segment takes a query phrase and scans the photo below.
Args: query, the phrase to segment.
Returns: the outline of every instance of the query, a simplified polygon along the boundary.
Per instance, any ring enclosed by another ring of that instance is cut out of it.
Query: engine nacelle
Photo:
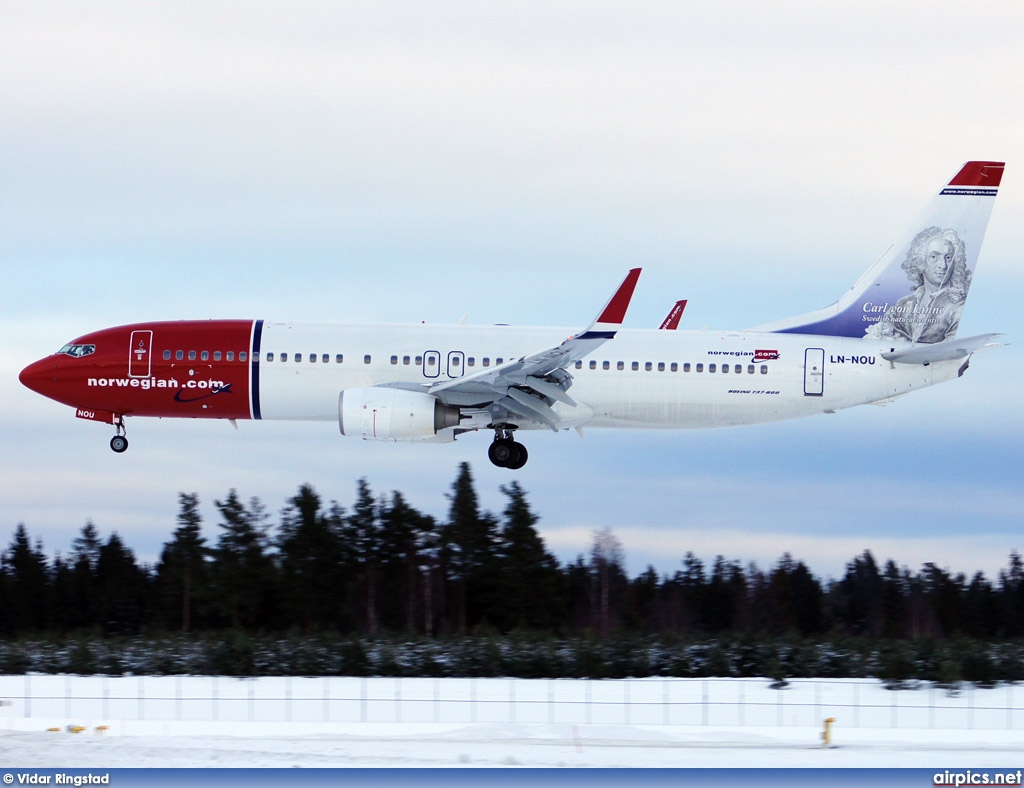
[[[431,440],[442,430],[459,425],[460,413],[457,407],[445,405],[434,396],[420,392],[386,387],[365,387],[343,390],[339,396],[339,423],[341,434],[348,436],[361,437],[365,440],[398,441]]]

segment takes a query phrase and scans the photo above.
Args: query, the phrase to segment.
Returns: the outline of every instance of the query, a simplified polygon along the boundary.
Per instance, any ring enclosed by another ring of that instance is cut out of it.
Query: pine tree
[[[358,585],[354,597],[360,609],[356,617],[371,637],[379,632],[378,584],[382,529],[377,505],[367,480],[362,477],[357,484],[357,497],[351,512],[343,521],[342,539],[351,558],[354,577]]]
[[[500,563],[497,575],[498,593],[502,608],[498,618],[504,627],[555,629],[561,625],[565,614],[564,594],[557,560],[548,553],[535,527],[539,520],[528,504],[525,493],[517,482],[513,481],[510,485],[500,487],[501,491],[508,499],[504,514],[504,521],[500,536]]]
[[[90,519],[83,527],[80,534],[73,540],[70,564],[72,599],[68,601],[68,622],[73,627],[87,627],[99,624],[97,608],[98,602],[97,573],[102,543],[95,525]]]
[[[433,518],[423,515],[408,504],[401,492],[393,491],[389,500],[381,503],[379,511],[380,523],[380,584],[382,596],[382,619],[386,625],[403,627],[409,630],[418,629],[418,612],[422,606],[425,633],[432,634],[433,624],[432,596],[433,566],[436,559],[434,544],[436,537],[436,524]]]
[[[222,520],[218,524],[221,529],[216,546],[212,551],[213,561],[211,568],[212,605],[224,621],[234,628],[257,629],[274,625],[273,596],[276,584],[276,571],[269,552],[268,515],[265,508],[258,498],[252,498],[247,506],[242,503],[235,490],[231,489],[225,501],[214,501]]]
[[[469,464],[462,462],[449,498],[451,502],[448,520],[442,536],[442,564],[454,594],[456,627],[459,632],[466,633],[470,625],[483,617],[493,601],[495,576],[492,570],[497,543],[497,527],[493,518],[487,513],[480,512]]]
[[[344,519],[344,510],[334,503],[327,512],[323,512],[320,497],[312,486],[304,483],[290,500],[282,515],[278,546],[283,598],[286,612],[307,631],[321,630],[349,624],[342,612],[347,609],[348,559],[340,535]]]
[[[197,494],[179,493],[179,513],[177,519],[178,525],[171,542],[165,544],[157,570],[160,584],[166,594],[168,603],[177,598],[180,614],[180,629],[187,634],[193,629],[195,613],[207,589],[206,539],[201,534],[202,519],[199,510],[199,499]]]
[[[47,563],[41,544],[32,547],[25,525],[20,523],[16,528],[11,544],[3,556],[3,571],[8,579],[6,610],[7,626],[13,634],[45,630],[50,624],[47,601],[50,594],[50,588]]]
[[[97,610],[99,622],[106,636],[138,634],[143,628],[146,618],[147,578],[145,572],[137,565],[134,555],[115,532],[100,549],[97,561]]]

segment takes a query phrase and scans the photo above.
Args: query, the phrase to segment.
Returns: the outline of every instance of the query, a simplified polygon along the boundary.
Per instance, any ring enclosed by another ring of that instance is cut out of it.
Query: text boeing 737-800
[[[114,425],[113,451],[126,450],[125,416],[338,421],[342,434],[368,440],[449,442],[467,431],[493,430],[489,457],[498,467],[519,468],[527,461],[526,447],[514,439],[518,430],[584,428],[697,428],[742,425],[799,417],[888,399],[962,375],[974,351],[992,345],[998,333],[957,339],[957,330],[1004,165],[998,162],[969,162],[942,188],[923,214],[838,302],[825,309],[743,331],[632,330],[621,327],[640,272],[632,269],[590,327],[567,336],[566,328],[491,326],[368,325],[280,323],[255,319],[139,323],[88,333],[22,371],[20,379],[30,389],[76,409],[78,417]]]

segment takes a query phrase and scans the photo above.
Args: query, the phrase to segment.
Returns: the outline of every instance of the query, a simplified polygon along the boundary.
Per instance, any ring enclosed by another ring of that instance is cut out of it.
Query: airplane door
[[[464,353],[460,351],[453,351],[448,353],[447,366],[447,373],[450,378],[457,378],[463,375],[465,362]]]
[[[129,360],[129,377],[149,377],[151,373],[151,362],[152,330],[136,330],[131,333]]]
[[[437,351],[426,351],[423,356],[423,376],[430,378],[435,378],[439,376],[440,372],[440,353]]]
[[[824,365],[824,349],[818,348],[806,348],[805,353],[804,390],[805,396],[823,396]]]

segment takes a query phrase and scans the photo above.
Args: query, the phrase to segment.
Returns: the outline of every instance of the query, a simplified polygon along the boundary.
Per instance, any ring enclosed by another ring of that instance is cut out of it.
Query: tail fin
[[[759,331],[870,338],[927,343],[941,342],[955,336],[981,245],[1004,169],[1004,163],[976,161],[966,163],[932,201],[925,211],[839,301],[824,309],[757,327]]]

